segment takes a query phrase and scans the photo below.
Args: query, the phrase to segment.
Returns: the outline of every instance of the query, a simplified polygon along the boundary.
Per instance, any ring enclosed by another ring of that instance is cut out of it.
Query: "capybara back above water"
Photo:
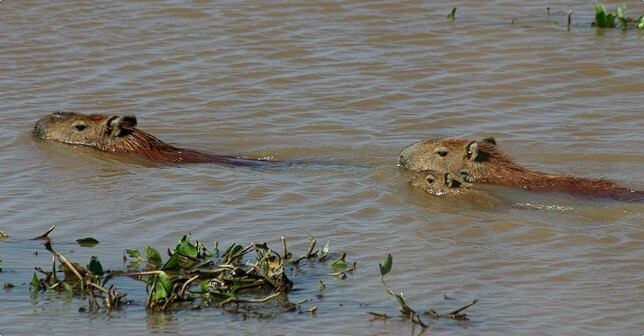
[[[211,155],[187,149],[178,148],[166,143],[151,135],[136,128],[137,120],[135,116],[123,116],[96,114],[83,114],[67,112],[57,112],[43,117],[37,122],[33,130],[33,134],[43,139],[56,141],[69,144],[89,146],[104,151],[120,154],[128,154],[157,162],[178,163],[218,163],[241,166],[257,166],[265,164],[259,161],[241,159],[228,156]]]
[[[448,139],[423,141],[415,143],[405,148],[401,153],[399,159],[399,166],[414,171],[432,170],[457,172],[462,170],[467,172],[472,182],[510,186],[533,191],[543,191],[562,192],[574,195],[593,198],[598,197],[610,198],[623,201],[644,202],[644,192],[622,187],[603,179],[596,179],[548,174],[529,170],[517,164],[499,149],[494,138],[486,138],[479,141],[473,141],[466,139]]]

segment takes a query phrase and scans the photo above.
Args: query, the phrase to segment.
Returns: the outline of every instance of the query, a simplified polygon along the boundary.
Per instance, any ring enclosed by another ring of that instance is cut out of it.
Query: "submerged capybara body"
[[[414,171],[432,170],[457,172],[462,170],[467,172],[472,182],[510,186],[532,191],[545,191],[562,192],[585,197],[603,197],[619,200],[640,202],[644,201],[644,192],[625,188],[603,179],[594,179],[569,176],[555,175],[529,170],[517,164],[498,148],[493,138],[488,138],[478,141],[472,141],[465,139],[449,139],[424,141],[412,144],[402,151],[399,158],[399,166]]]
[[[480,190],[472,189],[473,184],[466,182],[470,179],[466,171],[462,171],[457,174],[446,172],[439,172],[432,170],[427,170],[416,172],[409,178],[409,185],[415,188],[418,188],[432,195],[449,198],[454,201],[464,201],[487,206],[498,206],[504,204],[504,202],[491,196]]]
[[[58,112],[40,118],[34,127],[33,134],[41,138],[69,144],[89,146],[104,151],[120,154],[128,154],[157,162],[178,163],[217,163],[241,166],[256,166],[264,164],[259,161],[240,159],[234,157],[204,154],[196,151],[178,148],[166,143],[151,135],[136,128],[137,120],[135,116],[111,116],[99,114],[83,114],[67,112]]]

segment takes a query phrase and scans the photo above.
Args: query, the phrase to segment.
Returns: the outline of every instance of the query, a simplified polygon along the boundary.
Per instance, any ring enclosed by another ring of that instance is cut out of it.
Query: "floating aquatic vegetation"
[[[454,7],[451,11],[451,13],[447,15],[447,18],[453,21],[455,20],[455,15],[457,8],[458,7]]]
[[[384,277],[391,271],[393,264],[393,257],[389,253],[383,263],[379,265],[381,275],[380,279],[388,294],[395,297],[399,304],[399,310],[402,314],[403,318],[421,326],[422,328],[426,328],[429,326],[421,319],[421,315],[427,315],[431,318],[436,319],[445,317],[460,320],[468,320],[467,315],[461,312],[477,303],[478,299],[471,302],[460,308],[445,314],[440,314],[431,308],[423,313],[419,313],[408,305],[405,300],[403,292],[396,294],[385,282]],[[374,312],[367,312],[376,319],[381,320],[385,320],[390,318],[388,315]]]
[[[637,19],[625,16],[626,6],[624,5],[617,6],[617,7],[614,13],[607,11],[606,7],[602,5],[595,5],[594,7],[595,11],[594,20],[590,25],[602,28],[619,28],[625,30],[627,29],[629,23],[634,23],[636,29],[644,29],[644,14]],[[566,14],[567,26],[570,29],[572,22],[572,15],[575,11],[571,10],[566,13],[562,11],[558,11],[554,14]],[[455,21],[455,15],[457,8],[455,6],[447,16],[448,20]],[[546,14],[549,18],[551,15],[551,7],[546,7]],[[510,24],[514,25],[520,20],[517,18],[513,18]],[[560,23],[555,21],[555,25]]]
[[[325,262],[329,255],[329,242],[320,250],[314,250],[318,240],[309,236],[310,244],[307,253],[295,259],[287,249],[285,237],[281,238],[283,254],[271,249],[266,243],[241,245],[234,242],[220,254],[217,241],[211,253],[205,245],[198,241],[192,243],[190,233],[181,237],[174,249],[167,249],[168,256],[165,261],[160,252],[150,246],[143,246],[143,254],[137,249],[127,249],[122,259],[127,262],[124,270],[108,271],[104,270],[97,256],[93,256],[85,267],[78,263],[71,262],[61,253],[55,250],[48,235],[53,227],[37,239],[46,239],[45,248],[53,254],[51,271],[37,266],[30,283],[35,293],[50,290],[66,291],[70,296],[77,295],[89,298],[89,306],[79,310],[93,312],[103,309],[107,311],[120,308],[129,302],[125,300],[126,294],[117,292],[114,285],[106,285],[115,277],[128,277],[144,284],[147,292],[145,307],[151,311],[164,311],[174,309],[217,306],[227,311],[266,316],[279,312],[299,310],[299,305],[290,303],[286,294],[293,288],[293,283],[287,275],[288,271],[285,266],[295,267],[302,260]],[[356,262],[351,268],[345,260],[347,254],[343,254],[336,260],[327,264],[335,272],[328,274],[344,280],[356,268]],[[312,314],[318,310],[315,306],[304,310]],[[261,308],[258,304],[270,305],[268,309]],[[320,291],[326,286],[320,281]],[[247,260],[254,254],[254,261]],[[56,262],[63,266],[57,269]],[[60,277],[61,269],[64,276]]]
[[[123,252],[124,270],[105,270],[96,256],[92,256],[86,266],[70,261],[61,253],[55,250],[48,235],[52,229],[38,238],[48,240],[44,243],[45,249],[53,254],[51,271],[37,266],[30,282],[35,294],[51,290],[67,292],[68,297],[80,296],[88,298],[88,307],[80,307],[79,311],[95,312],[117,310],[131,302],[125,300],[127,293],[117,291],[114,284],[108,284],[116,277],[128,277],[144,285],[147,293],[144,305],[148,311],[163,311],[190,308],[218,307],[228,312],[244,314],[248,316],[268,317],[278,313],[290,311],[300,311],[315,315],[318,307],[301,308],[299,303],[290,303],[287,293],[295,286],[288,276],[294,268],[303,271],[296,265],[303,260],[308,260],[312,267],[318,261],[333,270],[328,276],[345,279],[356,270],[356,262],[346,262],[346,252],[331,262],[329,258],[329,242],[316,251],[317,239],[308,236],[310,243],[306,253],[296,258],[287,248],[286,239],[281,236],[282,254],[270,248],[267,243],[242,245],[233,243],[220,254],[218,241],[214,243],[212,251],[199,241],[192,243],[190,233],[181,237],[174,249],[168,249],[165,262],[160,252],[150,246],[144,246],[142,255],[138,249],[128,249]],[[461,312],[478,302],[473,301],[460,308],[445,314],[440,314],[432,309],[422,312],[412,309],[406,302],[403,293],[397,294],[389,287],[384,278],[392,269],[393,257],[389,255],[380,266],[381,281],[387,293],[397,299],[402,317],[424,328],[428,327],[420,316],[427,316],[434,319],[447,317],[458,320],[467,320],[467,315]],[[368,311],[376,319],[390,319],[388,315]],[[319,292],[326,290],[326,284],[319,279]],[[248,260],[253,254],[254,260]],[[62,266],[57,268],[57,262]]]
[[[52,270],[48,271],[41,267],[36,267],[30,284],[36,291],[57,290],[65,290],[69,296],[76,294],[87,295],[89,298],[89,310],[91,311],[100,308],[99,299],[101,299],[106,310],[119,309],[124,303],[125,293],[117,293],[114,284],[106,288],[107,282],[112,278],[112,274],[104,276],[103,268],[97,257],[93,256],[88,265],[84,267],[78,263],[70,262],[64,255],[53,248],[50,240],[44,244],[46,249],[53,254],[52,261]],[[63,279],[58,278],[58,271],[56,267],[56,260],[62,265]],[[49,233],[53,230],[53,226],[47,233],[38,238],[46,238]],[[38,278],[38,273],[44,274],[45,278]]]
[[[49,239],[48,235],[57,227],[54,225],[52,225],[45,233],[39,236],[33,238],[30,240],[38,240],[40,239],[45,240]]]
[[[92,247],[100,243],[99,242],[99,241],[94,238],[90,237],[85,237],[87,238],[77,239],[76,241],[80,246],[87,247]]]
[[[615,28],[626,29],[628,25],[628,22],[634,22],[637,29],[644,29],[644,15],[639,17],[638,19],[630,18],[625,17],[626,6],[623,5],[617,6],[615,13],[611,13],[607,11],[605,6],[601,5],[595,5],[595,20],[592,25],[602,28]]]

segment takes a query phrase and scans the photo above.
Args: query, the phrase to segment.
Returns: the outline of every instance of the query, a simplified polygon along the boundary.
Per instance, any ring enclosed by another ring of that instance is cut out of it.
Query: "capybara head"
[[[572,176],[548,174],[529,170],[516,163],[498,148],[496,142],[493,138],[485,138],[478,141],[472,141],[465,139],[453,139],[431,140],[415,143],[405,148],[400,154],[398,165],[412,171],[458,172],[466,171],[467,175],[464,181],[469,182],[504,185],[528,190],[554,192],[562,192],[587,197],[606,197],[618,200],[635,201],[641,201],[643,192],[622,187],[603,179],[592,179]]]
[[[91,146],[101,150],[117,153],[127,153],[161,161],[168,161],[168,158],[158,158],[159,154],[178,150],[172,146],[161,141],[155,137],[136,128],[137,120],[135,116],[123,116],[95,114],[83,114],[67,112],[58,112],[42,117],[35,125],[33,134],[41,138],[70,144]]]
[[[67,112],[58,112],[40,118],[34,127],[33,134],[41,138],[71,144],[91,146],[102,150],[111,151],[115,150],[121,142],[134,132],[137,121],[135,116],[109,116],[97,114],[89,114],[89,115]]]
[[[431,170],[427,170],[414,173],[414,174],[409,180],[410,186],[419,188],[431,194],[440,196],[450,193],[457,193],[460,189],[464,187],[466,188],[472,186],[467,181],[469,177],[466,171],[460,171],[457,175],[447,172],[439,172]]]
[[[498,150],[495,139],[490,137],[479,141],[472,141],[465,139],[455,139],[431,140],[418,142],[409,146],[402,151],[398,160],[398,165],[404,168],[414,171],[430,170],[441,171],[456,172],[465,169],[471,172],[474,177],[482,165],[493,161],[496,163],[503,163],[507,165],[515,165],[511,160]]]
[[[240,159],[228,156],[212,155],[175,147],[160,140],[154,136],[136,128],[137,120],[135,116],[123,116],[95,114],[84,114],[65,112],[58,112],[43,117],[37,122],[33,130],[34,135],[44,139],[57,141],[69,144],[90,146],[101,150],[115,153],[132,155],[158,162],[187,163],[219,163],[240,166],[255,166],[260,165],[256,161]]]

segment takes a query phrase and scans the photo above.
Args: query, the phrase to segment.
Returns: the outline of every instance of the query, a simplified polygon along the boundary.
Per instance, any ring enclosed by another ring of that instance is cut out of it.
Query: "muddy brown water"
[[[386,322],[372,320],[367,310],[397,316],[396,301],[387,295],[379,280],[378,265],[389,252],[394,255],[394,268],[388,279],[393,289],[404,292],[413,308],[446,311],[476,298],[480,302],[467,310],[471,320],[465,323],[448,320],[430,321],[429,334],[599,334],[640,335],[644,329],[644,226],[644,205],[538,194],[492,187],[487,190],[510,205],[488,208],[473,204],[448,202],[409,189],[406,175],[395,166],[397,155],[408,144],[425,138],[494,136],[504,150],[530,169],[608,179],[644,190],[644,88],[643,31],[591,29],[592,1],[552,2],[550,18],[542,4],[528,1],[457,2],[317,1],[247,1],[90,2],[70,1],[0,1],[0,190],[0,226],[11,238],[0,242],[1,280],[17,286],[0,292],[0,334],[86,334],[145,333],[334,334],[397,335],[411,333],[410,325],[396,317]],[[266,241],[277,246],[281,235],[288,237],[293,250],[305,252],[310,234],[358,262],[358,271],[345,281],[323,278],[327,287],[319,299],[318,279],[304,279],[292,301],[308,300],[302,307],[318,306],[317,315],[286,313],[270,319],[248,319],[214,309],[157,314],[144,312],[144,289],[130,282],[121,284],[136,303],[121,311],[91,315],[77,311],[86,301],[48,294],[32,296],[27,285],[36,266],[49,266],[51,257],[34,238],[54,224],[53,244],[80,263],[97,254],[106,268],[119,269],[123,250],[151,245],[164,250],[186,232],[203,241],[239,242]],[[34,139],[29,132],[40,115],[61,111],[138,115],[140,128],[174,144],[211,153],[337,164],[251,169],[213,165],[163,166]],[[90,235],[102,242],[94,248],[79,248],[74,241]],[[642,2],[630,1],[626,14],[636,17],[644,13]],[[574,10],[572,27],[566,29],[564,12]],[[459,6],[454,23],[444,18],[453,6]]]

